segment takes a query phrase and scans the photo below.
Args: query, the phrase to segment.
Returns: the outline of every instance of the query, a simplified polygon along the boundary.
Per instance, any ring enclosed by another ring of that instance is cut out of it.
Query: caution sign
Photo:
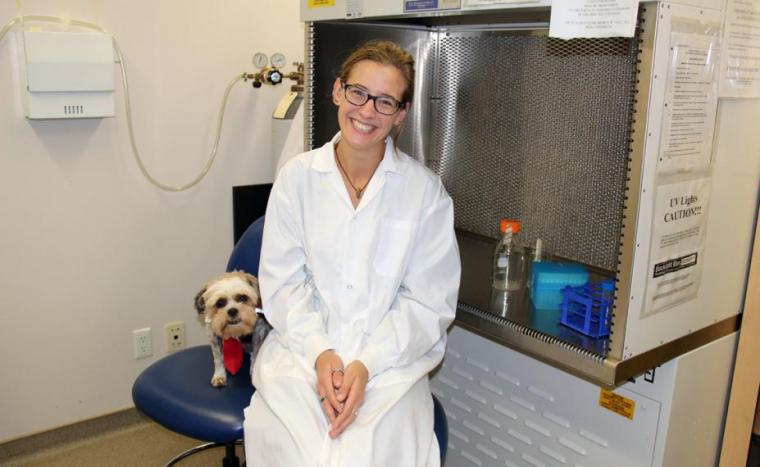
[[[599,399],[599,405],[609,410],[632,420],[634,416],[635,408],[635,401],[617,394],[601,387]]]
[[[703,252],[705,247],[706,237],[707,218],[711,186],[711,179],[707,177],[658,186],[649,262],[650,274],[646,288],[645,305],[642,309],[642,318],[657,313],[667,310],[696,298],[700,289],[704,258]]]

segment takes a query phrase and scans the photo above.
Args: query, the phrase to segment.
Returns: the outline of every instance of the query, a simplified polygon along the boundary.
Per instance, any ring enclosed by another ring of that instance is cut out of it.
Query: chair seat
[[[228,375],[227,386],[223,388],[214,388],[210,383],[213,372],[213,356],[209,345],[188,348],[172,354],[159,360],[143,371],[133,385],[132,396],[136,407],[148,417],[172,431],[197,439],[220,443],[229,443],[243,438],[243,409],[249,405],[254,389],[251,382],[249,356],[245,355],[244,364],[235,376]]]

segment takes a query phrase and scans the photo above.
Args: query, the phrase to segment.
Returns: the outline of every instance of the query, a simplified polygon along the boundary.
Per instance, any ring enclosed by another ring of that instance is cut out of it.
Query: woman
[[[452,202],[437,176],[396,148],[391,133],[397,134],[408,112],[413,93],[414,67],[413,57],[393,42],[365,43],[349,56],[333,86],[332,97],[338,108],[339,133],[327,145],[296,157],[283,167],[275,183],[268,203],[259,275],[264,314],[274,328],[260,350],[253,371],[253,383],[257,389],[246,412],[245,441],[248,466],[439,466],[439,450],[433,431],[433,407],[427,375],[443,358],[447,327],[454,318],[460,271],[459,255],[454,235]]]

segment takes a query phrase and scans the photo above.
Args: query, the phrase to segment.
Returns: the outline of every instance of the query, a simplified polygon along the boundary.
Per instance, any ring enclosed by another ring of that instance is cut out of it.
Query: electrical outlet
[[[152,336],[150,328],[143,328],[141,329],[133,330],[134,358],[139,359],[152,356]]]
[[[183,321],[176,321],[176,322],[165,323],[165,331],[166,351],[170,353],[181,349],[185,347],[185,325]]]

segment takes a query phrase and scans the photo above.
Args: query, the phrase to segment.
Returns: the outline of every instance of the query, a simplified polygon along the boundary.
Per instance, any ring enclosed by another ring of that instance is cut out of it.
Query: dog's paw
[[[224,376],[216,376],[216,375],[212,377],[211,381],[211,385],[214,387],[222,387],[226,386],[226,377]]]

